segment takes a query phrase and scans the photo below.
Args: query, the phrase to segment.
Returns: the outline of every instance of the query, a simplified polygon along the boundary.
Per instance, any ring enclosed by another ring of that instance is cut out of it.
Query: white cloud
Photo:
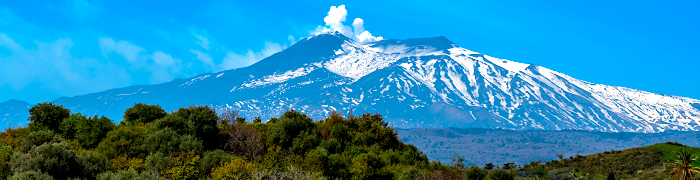
[[[0,34],[0,50],[7,49],[9,53],[0,55],[0,86],[8,85],[12,90],[21,91],[31,84],[36,85],[42,88],[51,89],[47,94],[53,94],[61,96],[70,96],[105,90],[111,88],[120,87],[131,84],[131,78],[124,68],[107,61],[102,61],[91,58],[78,58],[74,57],[70,54],[70,50],[74,45],[71,39],[61,39],[51,42],[35,42],[37,48],[24,48],[5,34]]]
[[[286,45],[281,45],[277,43],[269,42],[265,42],[265,47],[258,52],[254,52],[251,50],[247,50],[245,54],[240,54],[232,52],[227,52],[227,54],[223,61],[219,66],[219,71],[240,68],[249,66],[269,56],[286,49]]]
[[[193,35],[198,39],[197,44],[198,44],[203,48],[207,50],[211,49],[210,48],[209,46],[210,44],[210,43],[207,38],[201,35],[195,34]]]
[[[362,44],[378,41],[384,39],[380,36],[376,37],[364,29],[364,22],[361,18],[356,18],[353,22],[351,27],[343,24],[346,20],[347,15],[347,11],[344,4],[339,6],[331,6],[327,16],[324,18],[325,26],[319,26],[310,33],[313,35],[317,35],[323,33],[334,32],[336,31]]]
[[[202,63],[208,66],[207,69],[210,71],[214,70],[216,67],[216,66],[213,61],[213,59],[209,54],[202,52],[198,50],[190,49],[191,52],[196,55],[196,59],[200,60]]]
[[[121,41],[115,42],[112,38],[102,37],[98,39],[101,50],[104,57],[108,57],[112,52],[114,52],[120,55],[125,59],[131,63],[136,63],[139,59],[139,54],[146,51],[144,49],[131,43],[127,41]]]
[[[161,83],[169,81],[179,75],[183,75],[182,70],[182,60],[176,59],[164,52],[160,51],[156,51],[150,54],[147,54],[145,49],[127,41],[116,41],[111,38],[101,37],[99,39],[99,43],[103,56],[109,58],[111,53],[113,52],[119,55],[129,62],[131,66],[137,69],[143,69],[152,75],[148,78],[150,83]]]

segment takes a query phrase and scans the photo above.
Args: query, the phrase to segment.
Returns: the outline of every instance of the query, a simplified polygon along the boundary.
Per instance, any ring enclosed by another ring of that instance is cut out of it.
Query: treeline
[[[259,118],[249,120],[238,115],[236,111],[217,112],[206,106],[190,106],[168,113],[159,106],[139,103],[125,111],[121,122],[117,124],[111,119],[96,116],[88,117],[52,103],[41,103],[30,109],[29,126],[7,129],[0,134],[0,178],[5,179],[168,179],[514,179],[518,173],[513,166],[479,168],[475,166],[465,167],[462,158],[457,157],[449,164],[431,161],[413,145],[403,143],[397,137],[397,131],[388,125],[379,114],[343,115],[333,112],[324,120],[315,121],[299,111],[289,110],[277,118],[272,118],[265,123]]]

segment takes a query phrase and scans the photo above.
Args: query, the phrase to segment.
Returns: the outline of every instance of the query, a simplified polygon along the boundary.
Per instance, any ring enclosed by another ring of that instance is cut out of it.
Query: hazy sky
[[[191,76],[246,66],[283,49],[322,26],[334,26],[323,21],[332,6],[344,5],[347,12],[345,25],[350,27],[356,18],[362,18],[364,28],[374,36],[393,39],[445,36],[459,46],[495,57],[543,66],[589,82],[633,88],[657,93],[683,96],[700,99],[700,59],[697,54],[700,50],[700,1],[551,1],[414,1],[310,1],[298,2],[218,1],[179,2],[167,1],[128,1],[53,0],[49,1],[0,1],[0,102],[16,99],[34,103],[53,100],[62,96],[73,96],[133,85],[154,84]]]

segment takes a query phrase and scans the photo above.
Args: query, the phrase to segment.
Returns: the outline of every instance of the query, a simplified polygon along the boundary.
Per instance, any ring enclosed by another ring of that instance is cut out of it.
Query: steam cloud
[[[339,6],[331,6],[327,16],[324,18],[325,26],[320,26],[312,33],[315,35],[323,33],[334,32],[336,31],[346,36],[351,38],[359,43],[363,44],[378,41],[383,39],[381,36],[377,37],[373,36],[370,32],[365,30],[363,25],[365,21],[360,18],[355,18],[351,26],[347,26],[343,24],[346,20],[347,15],[347,11],[344,4]]]

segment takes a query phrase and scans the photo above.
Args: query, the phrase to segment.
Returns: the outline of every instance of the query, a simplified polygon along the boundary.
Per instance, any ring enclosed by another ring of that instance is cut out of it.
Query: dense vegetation
[[[425,154],[412,145],[404,143],[397,138],[397,131],[386,123],[379,114],[343,115],[333,112],[325,119],[314,121],[305,114],[291,110],[264,123],[259,117],[250,120],[238,116],[236,111],[217,112],[206,106],[190,106],[168,113],[157,105],[136,104],[124,112],[124,119],[116,125],[111,119],[96,116],[90,117],[69,110],[52,103],[41,103],[30,109],[30,123],[27,127],[7,129],[0,134],[0,179],[166,179],[470,179],[474,180],[489,179],[495,180],[516,179],[603,179],[611,177],[645,179],[662,179],[672,172],[686,176],[695,174],[671,164],[698,165],[693,161],[700,150],[672,143],[590,155],[565,158],[560,156],[560,161],[534,162],[521,167],[509,162],[502,165],[487,164],[483,167],[464,166],[464,159],[455,153],[449,165],[429,160]],[[686,156],[675,156],[681,152],[685,152]]]

